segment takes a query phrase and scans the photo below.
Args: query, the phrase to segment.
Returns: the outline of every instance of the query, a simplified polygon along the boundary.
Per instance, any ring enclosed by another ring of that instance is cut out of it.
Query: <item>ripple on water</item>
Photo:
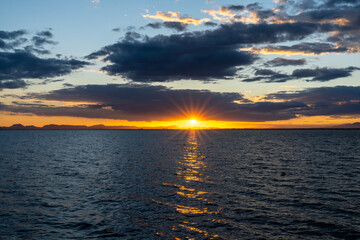
[[[82,239],[86,238],[127,239],[360,239],[360,175],[360,131],[268,131],[264,130],[222,131],[0,131],[0,239]]]

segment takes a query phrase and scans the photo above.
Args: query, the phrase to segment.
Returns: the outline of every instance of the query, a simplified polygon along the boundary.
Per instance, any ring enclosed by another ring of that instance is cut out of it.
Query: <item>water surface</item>
[[[0,131],[0,238],[8,239],[192,239],[360,239],[360,131],[320,130],[259,130],[185,131],[153,130],[107,131],[32,131]]]

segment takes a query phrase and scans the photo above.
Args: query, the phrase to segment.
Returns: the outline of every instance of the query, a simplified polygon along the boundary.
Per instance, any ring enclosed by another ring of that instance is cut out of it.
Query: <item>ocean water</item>
[[[162,130],[78,131],[45,130],[30,131],[0,131],[0,239],[244,239],[360,239],[360,130],[243,130],[179,131]]]

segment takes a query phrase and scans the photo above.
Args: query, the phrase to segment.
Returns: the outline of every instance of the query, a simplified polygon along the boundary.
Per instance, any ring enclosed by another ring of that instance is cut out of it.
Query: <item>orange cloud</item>
[[[180,16],[180,12],[174,12],[170,11],[166,12],[157,11],[155,15],[146,14],[142,15],[145,18],[154,19],[158,19],[164,21],[179,22],[185,24],[189,24],[198,25],[204,22],[207,22],[211,20],[209,18],[197,19],[189,17],[182,17]]]
[[[268,55],[272,54],[285,55],[312,55],[310,56],[318,55],[322,55],[331,53],[333,52],[327,52],[316,54],[312,52],[295,50],[296,49],[292,50],[293,49],[286,50],[269,47],[266,47],[262,48],[243,48],[240,50],[248,51],[252,52],[252,53]]]
[[[207,13],[215,20],[222,22],[235,22],[252,23],[256,23],[260,21],[261,20],[258,16],[257,12],[253,11],[245,10],[241,12],[238,14],[235,13],[230,9],[223,7],[221,7],[217,10],[210,9],[206,10],[202,10],[202,12]]]
[[[234,13],[229,9],[221,7],[219,10],[207,9],[209,10],[202,10],[202,12],[207,13],[215,20],[222,22],[230,22],[234,20],[235,20],[235,18],[236,14]]]

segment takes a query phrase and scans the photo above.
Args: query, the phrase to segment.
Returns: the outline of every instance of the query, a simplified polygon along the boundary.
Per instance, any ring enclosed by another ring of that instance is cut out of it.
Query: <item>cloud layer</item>
[[[257,122],[294,119],[300,116],[314,116],[360,115],[360,87],[352,87],[346,86],[313,88],[294,92],[280,92],[269,94],[260,102],[253,102],[238,93],[224,93],[201,90],[176,90],[160,86],[125,84],[112,84],[110,85],[86,85],[58,90],[43,94],[30,94],[25,99],[29,98],[44,101],[72,102],[73,106],[62,107],[46,106],[27,106],[19,104],[15,105],[2,105],[1,109],[4,111],[22,113],[31,113],[43,116],[64,116],[117,119],[134,121],[173,120],[196,118],[229,121],[244,121]]]
[[[244,5],[235,5],[221,6],[218,11],[210,9],[202,11],[211,15],[214,21],[222,23],[216,28],[203,31],[188,32],[166,36],[161,34],[154,37],[143,36],[137,33],[127,33],[125,38],[118,42],[107,46],[87,56],[88,60],[101,57],[108,65],[101,69],[111,75],[122,76],[135,82],[161,82],[188,79],[206,81],[221,79],[230,79],[238,76],[238,71],[245,66],[253,64],[259,57],[258,53],[298,54],[311,55],[335,53],[357,52],[357,46],[360,39],[359,34],[360,18],[357,14],[360,10],[360,5],[358,1],[337,2],[325,1],[318,2],[308,1],[301,4],[293,1],[279,1],[276,9],[264,9],[257,3]],[[181,17],[179,12],[157,12],[156,15],[145,14],[144,18],[161,20],[165,22],[148,23],[147,27],[158,28],[165,27],[184,32],[189,24],[199,25],[209,23],[210,19],[196,19],[189,17]],[[351,76],[352,69],[332,69],[324,67],[316,69],[322,72],[319,76],[314,74],[312,81],[325,81],[337,78]],[[270,82],[277,82],[296,77],[303,78],[304,69],[295,70],[291,76],[279,75],[275,76],[276,81],[269,77],[262,79],[259,75],[243,80],[247,82],[260,80]],[[280,58],[266,64],[276,67],[306,65],[306,60],[291,61]],[[310,41],[314,36],[323,38],[323,42]],[[288,44],[292,42],[296,44]]]
[[[360,70],[360,68],[356,67],[349,67],[345,68],[325,68],[303,69],[297,69],[292,72],[292,74],[286,74],[278,72],[268,69],[257,69],[255,72],[255,77],[249,78],[242,80],[244,82],[251,82],[262,81],[267,83],[280,82],[286,82],[292,80],[305,79],[309,82],[325,82],[337,79],[342,78],[348,77],[352,75],[352,72]]]
[[[38,79],[51,78],[68,74],[75,70],[90,64],[88,62],[72,59],[42,58],[36,55],[50,54],[50,52],[43,47],[48,44],[54,45],[58,43],[52,40],[53,36],[49,30],[39,32],[34,36],[31,39],[32,44],[26,46],[30,41],[24,37],[27,33],[26,31],[22,30],[8,32],[4,31],[0,31],[0,48],[5,51],[0,51],[0,89],[9,88],[22,88],[30,85],[23,79]]]

